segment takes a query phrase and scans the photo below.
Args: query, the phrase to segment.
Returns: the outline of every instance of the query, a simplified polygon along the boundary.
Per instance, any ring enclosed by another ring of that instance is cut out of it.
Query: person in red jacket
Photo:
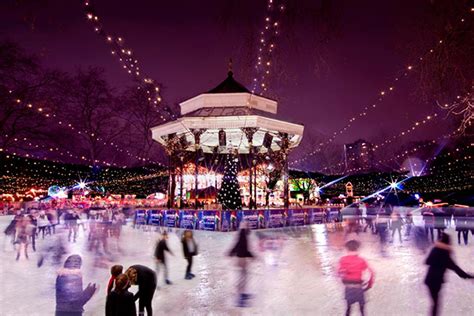
[[[112,291],[115,285],[115,281],[118,276],[123,273],[123,266],[121,265],[115,265],[111,267],[111,276],[108,283],[107,290],[107,295],[109,295]]]
[[[374,282],[374,272],[369,266],[365,259],[359,256],[357,252],[360,246],[359,242],[355,240],[350,240],[345,245],[348,251],[348,254],[340,259],[339,264],[338,273],[341,278],[343,283],[345,286],[345,297],[347,304],[346,315],[350,315],[352,304],[359,303],[361,314],[364,315],[364,309],[365,301],[364,292],[371,288]],[[368,281],[365,281],[363,277],[365,272],[368,272],[370,276]]]

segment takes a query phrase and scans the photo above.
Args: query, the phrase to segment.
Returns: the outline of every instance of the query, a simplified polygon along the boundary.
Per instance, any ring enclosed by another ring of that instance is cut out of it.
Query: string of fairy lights
[[[2,181],[1,192],[5,193],[26,191],[32,188],[38,189],[44,189],[53,185],[70,186],[76,184],[78,179],[90,179],[92,171],[95,167],[80,165],[66,165],[49,161],[38,161],[11,155],[2,156],[3,165],[0,174],[0,180]],[[418,184],[410,186],[412,191],[432,190],[440,192],[450,189],[463,190],[472,188],[473,184],[472,180],[474,175],[469,165],[472,160],[472,151],[474,144],[472,143],[432,157],[426,160],[425,164],[433,163],[425,173],[430,175],[420,177],[424,181],[412,180]],[[88,184],[106,187],[108,192],[151,192],[156,189],[154,182],[149,181],[156,179],[164,185],[167,174],[165,169],[156,169],[152,174],[144,168],[133,169],[105,168],[100,171],[92,182],[88,180]],[[379,187],[382,173],[378,172],[370,175],[354,175],[345,180],[357,183],[359,190]],[[408,155],[408,150],[398,156]],[[436,144],[436,140],[424,145]],[[436,171],[435,174],[429,171]],[[425,185],[430,182],[430,186]],[[438,186],[438,188],[431,187]]]
[[[457,136],[457,129],[449,134],[442,136],[435,140],[430,141],[423,144],[419,144],[412,148],[413,149],[405,150],[403,153],[395,155],[388,159],[383,160],[373,161],[377,164],[382,166],[387,163],[397,160],[428,146],[429,145],[438,143],[443,140]],[[402,137],[408,135],[417,128],[429,122],[438,115],[434,114],[427,117],[423,120],[418,121],[414,123],[412,127],[393,136],[387,140],[378,145],[375,145],[368,149],[373,153],[380,149],[387,144],[391,142],[397,138]],[[346,163],[345,162],[341,162],[336,164],[322,168],[321,171],[325,172],[331,170],[336,166],[337,168],[341,168],[345,167]],[[364,171],[364,167],[355,167],[353,168],[345,169],[344,172],[349,173]]]
[[[354,122],[366,117],[369,113],[380,106],[388,95],[392,95],[401,79],[406,78],[415,70],[418,62],[422,62],[426,57],[435,52],[438,48],[442,47],[445,43],[444,39],[440,39],[436,42],[435,46],[428,50],[414,62],[406,66],[405,65],[405,70],[400,76],[396,76],[389,85],[379,91],[374,102],[363,107],[362,111],[350,118],[346,124],[340,129],[334,132],[330,138],[327,141],[319,143],[314,150],[297,159],[295,159],[289,162],[290,165],[294,165],[305,161],[321,151],[325,146],[329,145],[339,136],[347,131],[354,126]],[[466,21],[467,15],[466,16],[462,16],[458,18],[459,25],[463,25]],[[469,12],[474,12],[474,8],[469,8]]]
[[[68,122],[58,119],[56,114],[50,111],[46,107],[38,106],[32,103],[24,103],[21,99],[17,98],[14,102],[19,106],[23,106],[43,116],[47,119],[51,119],[59,126],[63,128],[68,128],[73,132],[79,135],[88,135],[91,137],[95,137],[95,140],[100,141],[105,145],[113,149],[122,154],[126,154],[128,157],[136,159],[140,161],[161,165],[161,163],[148,158],[136,155],[126,148],[120,146],[112,141],[107,141],[102,139],[94,134],[94,132],[90,132],[86,130],[82,130],[79,128]],[[94,160],[93,163],[103,163],[107,165],[116,165],[112,162],[108,162],[104,160]],[[85,161],[88,159],[83,156],[79,158]],[[10,90],[10,95],[14,92]],[[63,152],[63,156],[67,156],[65,155]]]
[[[104,160],[90,159],[84,156],[79,156],[72,153],[68,150],[64,152],[58,147],[49,146],[44,144],[34,144],[30,141],[30,142],[21,144],[21,146],[27,146],[35,150],[41,149],[49,153],[56,153],[62,157],[66,157],[75,159],[81,162],[86,162],[90,163],[95,164],[101,163],[107,166],[111,166],[123,168],[126,168],[126,166],[121,166],[115,163],[108,162]],[[5,150],[0,147],[0,152],[6,152],[15,155],[22,156],[28,158],[33,158],[37,159],[50,160],[54,162],[60,162],[59,160],[46,157],[46,156],[42,157],[38,155],[27,153],[23,155],[14,151],[9,150]],[[20,139],[17,138],[13,139],[13,143],[26,142],[29,140],[27,137],[24,137]],[[20,147],[20,145],[17,146]]]
[[[93,166],[66,164],[49,160],[37,160],[30,158],[24,158],[19,156],[0,153],[0,162],[3,164],[0,172],[0,180],[2,184],[0,189],[0,193],[8,194],[26,191],[32,189],[46,189],[51,186],[56,185],[64,187],[69,187],[77,183],[78,179],[87,179],[87,186],[93,185],[106,187],[108,191],[127,190],[130,183],[146,186],[150,184],[150,180],[158,179],[163,182],[167,174],[165,169],[161,167],[147,168],[142,167],[125,169],[112,167],[100,168]],[[153,184],[148,189],[153,191]]]
[[[110,47],[112,56],[116,57],[125,71],[135,79],[142,83],[145,90],[148,95],[148,101],[153,103],[157,111],[159,111],[161,120],[166,121],[171,118],[173,120],[177,118],[168,107],[163,107],[159,108],[162,102],[162,98],[160,94],[160,86],[151,78],[145,75],[144,71],[140,67],[139,61],[130,47],[125,44],[125,40],[123,36],[118,36],[106,31],[103,24],[94,7],[92,0],[84,0],[84,12],[87,19],[92,26],[95,33],[102,37],[106,44]],[[138,90],[143,87],[138,86]]]
[[[280,32],[281,17],[285,9],[285,1],[267,0],[266,9],[264,17],[264,22],[259,34],[257,57],[255,65],[256,74],[252,81],[252,86],[251,90],[253,94],[258,93],[266,92],[268,88],[268,82],[270,75],[270,71],[272,64],[272,56],[276,46],[276,39]]]

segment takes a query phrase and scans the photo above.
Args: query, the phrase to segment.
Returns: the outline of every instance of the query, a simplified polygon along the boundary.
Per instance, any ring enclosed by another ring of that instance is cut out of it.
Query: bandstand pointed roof
[[[235,80],[233,76],[233,72],[229,70],[227,78],[214,88],[207,92],[213,94],[218,93],[250,93],[250,91],[243,85]]]
[[[182,150],[193,151],[199,148],[208,153],[226,153],[236,150],[242,154],[249,153],[251,147],[258,152],[264,153],[270,150],[277,151],[282,148],[283,138],[287,136],[289,148],[297,147],[301,141],[304,129],[304,125],[283,121],[276,118],[277,109],[278,105],[276,101],[252,93],[244,86],[234,79],[232,71],[229,71],[226,79],[213,89],[180,103],[181,117],[176,120],[152,128],[152,138],[166,147],[171,142],[179,142]],[[250,128],[254,133],[250,144],[245,132]],[[225,132],[225,145],[219,137],[221,130]],[[196,134],[201,135],[196,138]]]

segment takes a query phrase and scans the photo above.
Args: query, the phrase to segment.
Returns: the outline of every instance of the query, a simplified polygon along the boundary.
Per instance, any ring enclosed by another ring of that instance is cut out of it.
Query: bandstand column
[[[257,197],[257,161],[256,156],[254,160],[253,159],[254,177],[254,207],[256,210],[257,206],[257,202],[258,198]]]
[[[173,170],[174,165],[173,162],[173,156],[175,152],[175,138],[173,135],[169,135],[168,138],[166,145],[166,152],[168,156],[168,195],[167,207],[169,208],[173,208],[174,206],[174,197],[175,183],[175,179],[174,175],[175,173]]]
[[[198,207],[198,188],[199,190],[198,179],[199,172],[198,168],[199,166],[200,142],[200,136],[202,135],[203,131],[204,130],[198,129],[193,129],[192,132],[194,136],[195,144],[195,209],[199,208]]]
[[[182,209],[184,205],[183,200],[183,187],[184,183],[183,179],[184,173],[184,157],[181,153],[180,160],[180,190],[179,195],[180,193],[180,204],[179,208]]]
[[[255,133],[257,129],[255,128],[244,128],[243,130],[247,138],[247,139],[249,146],[249,159],[250,163],[249,170],[249,195],[250,193],[249,202],[249,209],[252,209],[253,205],[253,136]]]
[[[286,133],[282,133],[281,136],[282,141],[281,146],[281,152],[283,156],[283,170],[284,192],[284,208],[287,209],[289,208],[289,172],[288,163],[289,145],[288,134]]]

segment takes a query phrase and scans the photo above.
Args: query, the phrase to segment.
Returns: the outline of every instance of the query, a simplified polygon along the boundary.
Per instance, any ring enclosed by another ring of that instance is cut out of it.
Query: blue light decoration
[[[54,185],[48,188],[48,196],[55,198],[66,198],[67,196],[67,188],[58,186],[56,185]]]

